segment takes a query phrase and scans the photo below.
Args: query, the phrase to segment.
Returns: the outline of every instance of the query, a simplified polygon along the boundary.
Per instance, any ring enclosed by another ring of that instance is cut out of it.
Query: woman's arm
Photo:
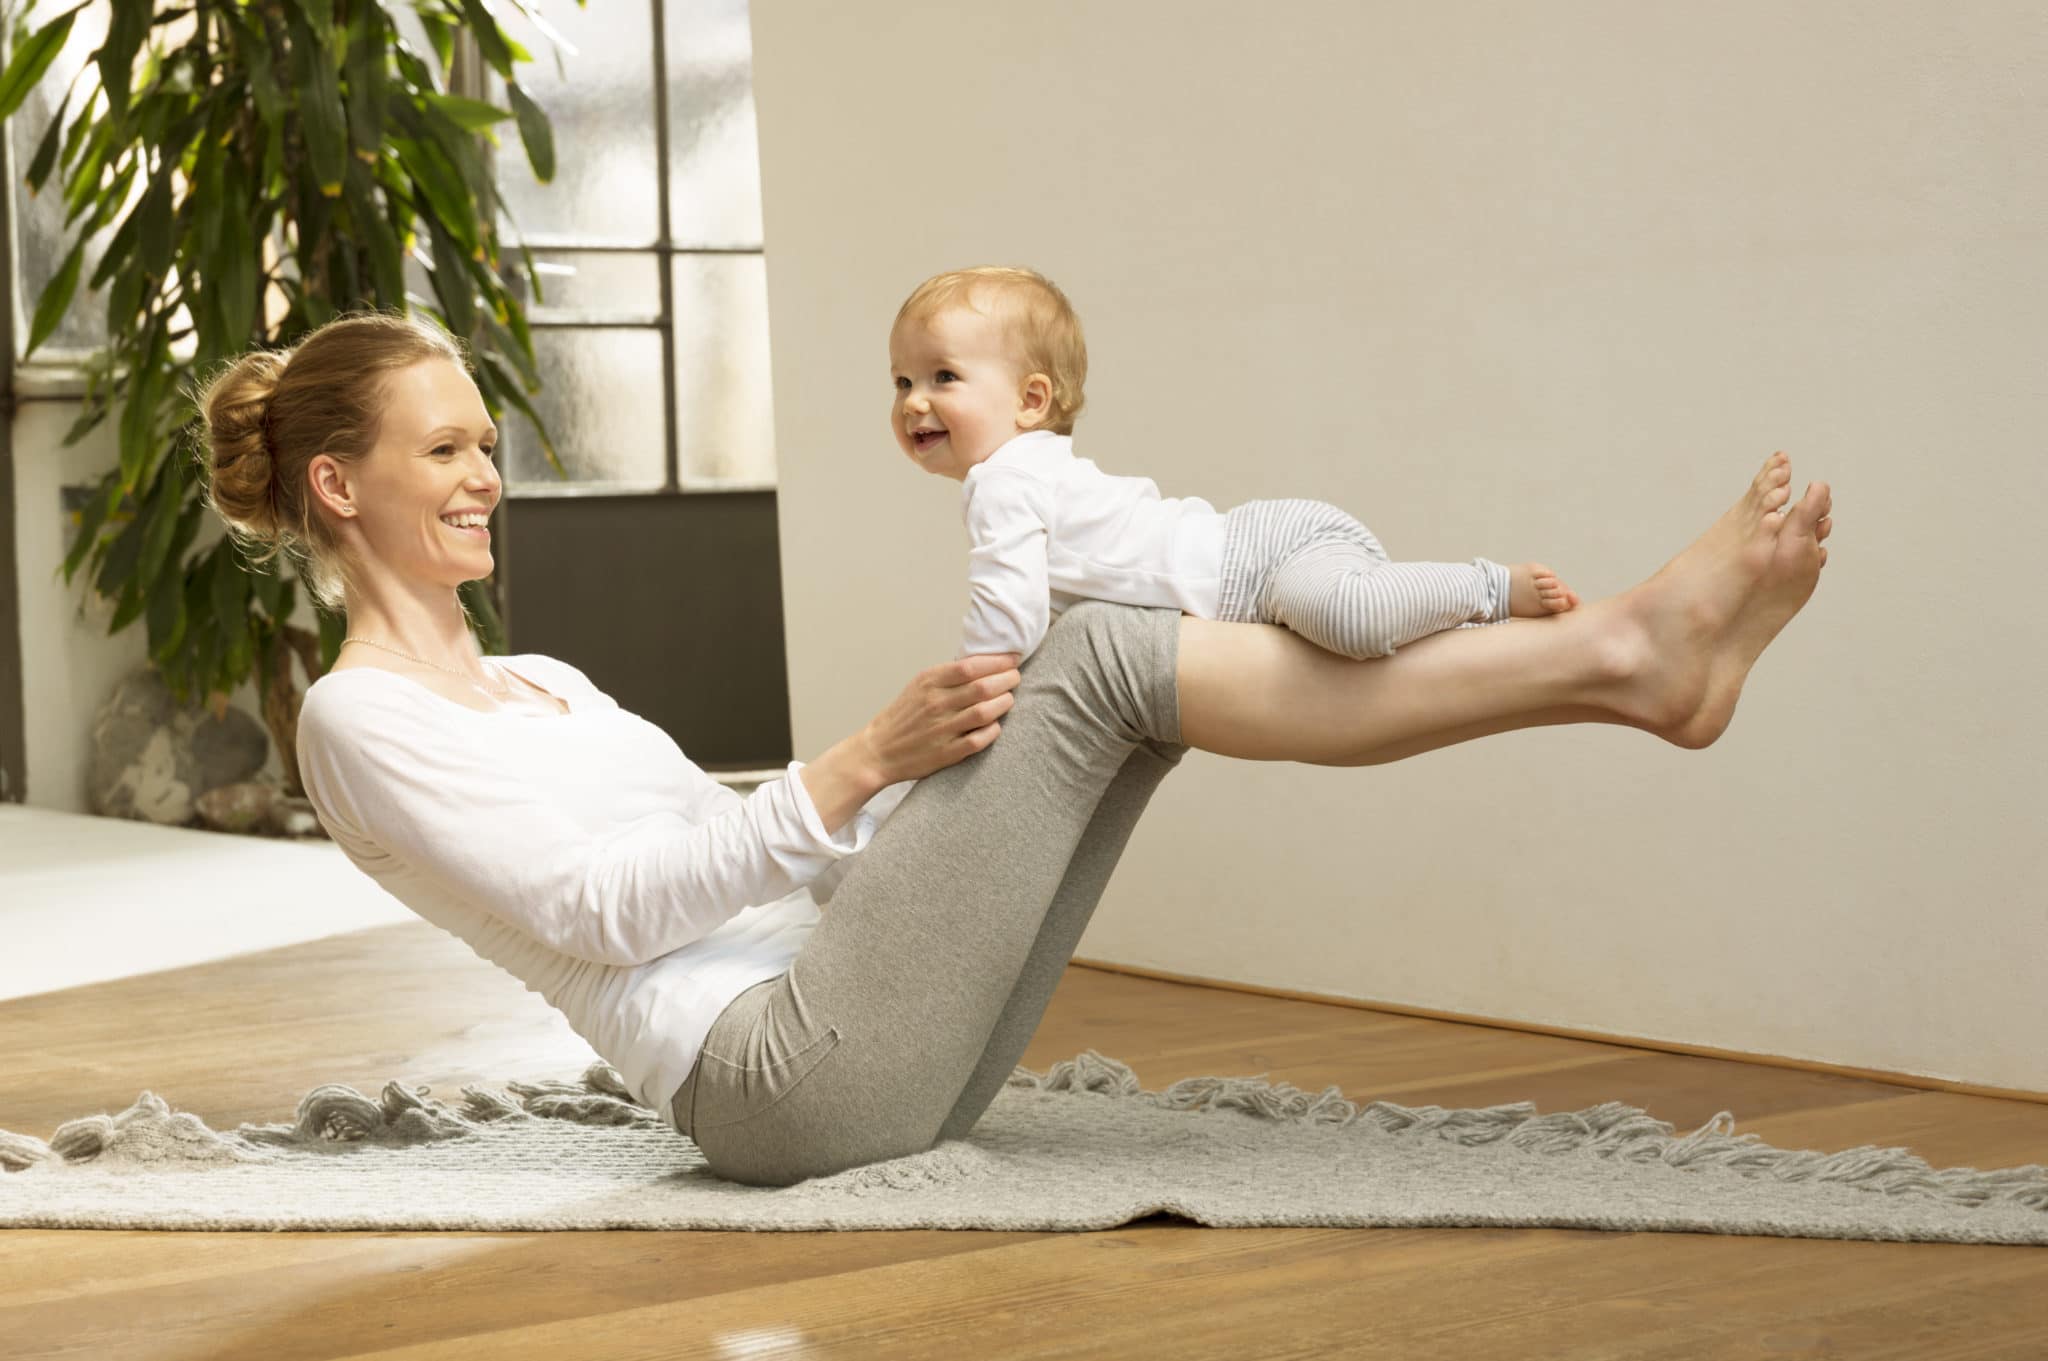
[[[855,734],[839,742],[815,759],[805,764],[799,774],[828,833],[835,834],[871,799],[892,781],[882,779],[872,757],[868,754],[861,734]]]
[[[919,672],[892,703],[860,730],[802,767],[799,774],[828,834],[835,835],[873,797],[890,784],[919,779],[987,747],[1001,731],[997,719],[1014,705],[1012,691],[1020,679],[1016,654],[987,654],[956,659]]]

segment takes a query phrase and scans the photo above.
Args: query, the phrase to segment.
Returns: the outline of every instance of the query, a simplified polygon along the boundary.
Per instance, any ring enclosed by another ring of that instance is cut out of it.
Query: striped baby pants
[[[1467,563],[1391,562],[1373,533],[1341,508],[1314,499],[1248,501],[1226,512],[1219,621],[1281,624],[1326,650],[1358,660],[1392,655],[1398,647],[1438,631],[1504,622],[1509,618],[1509,568],[1481,557]]]

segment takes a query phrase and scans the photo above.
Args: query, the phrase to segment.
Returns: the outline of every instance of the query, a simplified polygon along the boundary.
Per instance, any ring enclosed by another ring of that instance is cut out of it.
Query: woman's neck
[[[418,590],[350,590],[346,598],[347,638],[370,640],[432,664],[466,672],[478,654],[466,616],[455,591],[432,585]]]

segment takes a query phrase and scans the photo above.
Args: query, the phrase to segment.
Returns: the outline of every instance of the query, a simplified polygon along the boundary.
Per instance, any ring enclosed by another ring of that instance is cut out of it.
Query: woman
[[[624,711],[569,663],[535,654],[480,657],[456,589],[494,569],[484,517],[501,497],[492,427],[459,344],[429,322],[385,313],[337,317],[287,354],[245,354],[199,395],[210,433],[209,502],[246,546],[293,553],[312,592],[350,623],[338,662],[306,692],[297,738],[302,775],[322,822],[352,860],[404,902],[540,992],[666,1121],[696,1142],[716,1175],[772,1186],[918,1152],[968,1132],[1014,1070],[1149,796],[1190,745],[1242,759],[1378,764],[1510,729],[1570,722],[1627,723],[1688,749],[1710,745],[1727,725],[1750,665],[1815,589],[1831,524],[1826,483],[1789,505],[1789,465],[1774,454],[1729,512],[1655,575],[1630,591],[1547,619],[1437,633],[1370,662],[1340,659],[1273,626],[1208,622],[1168,611],[1086,601],[1063,614],[1021,673],[1013,656],[968,657],[924,669],[864,728],[742,800],[697,769],[662,731]]]

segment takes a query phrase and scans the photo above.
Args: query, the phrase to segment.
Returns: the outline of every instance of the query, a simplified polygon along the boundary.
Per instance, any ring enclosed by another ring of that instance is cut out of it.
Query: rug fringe
[[[1562,1154],[1582,1150],[1636,1162],[1658,1161],[1686,1170],[1717,1166],[1787,1182],[1837,1182],[1888,1194],[1926,1195],[1962,1208],[2003,1201],[2029,1209],[2048,1210],[2048,1167],[2037,1164],[1985,1171],[1969,1168],[1936,1169],[1910,1150],[1867,1145],[1831,1154],[1771,1147],[1754,1134],[1733,1135],[1734,1115],[1722,1110],[1692,1134],[1676,1136],[1675,1127],[1625,1103],[1611,1102],[1580,1111],[1538,1114],[1532,1103],[1520,1102],[1479,1109],[1413,1108],[1378,1100],[1359,1108],[1332,1086],[1313,1096],[1287,1083],[1245,1078],[1199,1077],[1180,1080],[1157,1094],[1144,1091],[1129,1066],[1089,1049],[1072,1060],[1056,1062],[1042,1077],[1021,1066],[1013,1071],[1008,1086],[1139,1098],[1176,1110],[1239,1110],[1261,1118],[1343,1126],[1363,1119],[1388,1134],[1433,1134],[1466,1146],[1502,1141],[1533,1153]]]
[[[1539,1113],[1529,1101],[1476,1109],[1409,1107],[1379,1100],[1360,1107],[1333,1085],[1316,1094],[1258,1077],[1187,1077],[1158,1092],[1144,1091],[1131,1067],[1090,1049],[1039,1074],[1019,1065],[1006,1082],[1012,1088],[1139,1099],[1170,1110],[1237,1111],[1264,1119],[1341,1127],[1364,1121],[1388,1135],[1430,1134],[1468,1146],[1502,1141],[1529,1152],[1556,1155],[1579,1151],[1687,1169],[1718,1167],[1788,1182],[1837,1182],[1883,1193],[1929,1196],[1961,1208],[2001,1202],[2048,1211],[2048,1168],[2035,1164],[1985,1171],[1969,1168],[1936,1169],[1909,1150],[1865,1145],[1837,1153],[1773,1148],[1754,1134],[1735,1135],[1733,1113],[1720,1111],[1701,1128],[1684,1136],[1639,1108],[1614,1101],[1576,1112]],[[616,1069],[600,1060],[588,1066],[578,1081],[510,1082],[504,1092],[465,1085],[460,1108],[428,1097],[431,1087],[387,1083],[374,1101],[344,1084],[323,1084],[301,1098],[295,1121],[219,1133],[146,1090],[126,1112],[82,1117],[63,1123],[48,1142],[0,1129],[0,1170],[18,1172],[40,1163],[86,1162],[122,1149],[124,1129],[139,1122],[174,1133],[182,1159],[227,1162],[271,1161],[277,1149],[332,1150],[362,1144],[396,1147],[470,1137],[506,1120],[555,1119],[585,1125],[667,1127],[660,1115],[635,1101]]]
[[[427,1097],[432,1087],[386,1083],[376,1101],[343,1084],[322,1084],[301,1098],[293,1122],[264,1125],[245,1123],[233,1132],[215,1132],[190,1113],[172,1114],[166,1101],[145,1090],[130,1109],[118,1115],[95,1114],[64,1122],[47,1143],[30,1135],[0,1130],[0,1171],[19,1172],[40,1163],[87,1162],[121,1149],[123,1130],[138,1122],[176,1129],[185,1160],[221,1162],[273,1161],[273,1150],[328,1151],[361,1144],[400,1147],[471,1137],[504,1120],[542,1118],[605,1126],[667,1127],[658,1114],[632,1100],[617,1069],[599,1060],[588,1066],[579,1081],[509,1082],[504,1091],[465,1085],[461,1107]]]

